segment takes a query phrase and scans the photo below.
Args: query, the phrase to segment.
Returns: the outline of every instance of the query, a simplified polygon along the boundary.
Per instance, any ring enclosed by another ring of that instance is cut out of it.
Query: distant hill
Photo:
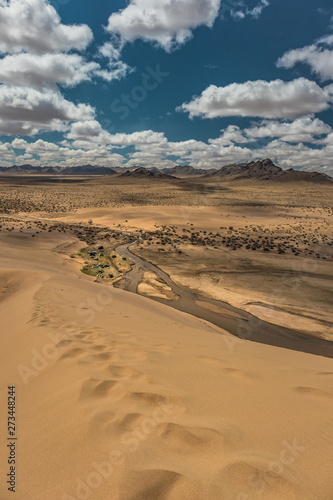
[[[37,166],[33,166],[29,164],[19,165],[14,165],[10,167],[1,167],[1,172],[7,173],[43,173],[43,167]]]
[[[141,166],[137,165],[133,165],[135,166],[127,167],[120,167],[122,166],[113,167],[114,170],[118,173],[124,173],[128,171],[133,171]]]
[[[159,174],[163,173],[161,174],[165,173],[163,172],[157,168],[156,167],[152,167],[154,168],[148,169],[152,172],[156,172],[155,173]]]
[[[322,183],[333,183],[333,178],[326,174],[317,172],[314,172],[295,170],[291,168],[287,170],[283,170],[276,175],[276,180],[281,182],[302,181]]]
[[[107,167],[95,166],[88,165],[84,165],[82,166],[72,167],[68,167],[61,170],[61,175],[109,175],[116,174],[116,171],[111,168]]]
[[[148,169],[143,167],[139,167],[133,171],[128,170],[122,174],[121,173],[120,178],[139,178],[160,179],[171,179],[176,177],[174,177],[161,172],[154,168],[155,169]]]
[[[216,169],[197,169],[189,165],[183,165],[185,166],[177,165],[175,167],[171,168],[165,168],[161,170],[164,174],[175,175],[173,176],[179,177],[196,176],[213,174],[218,170]]]
[[[265,159],[261,161],[251,161],[250,163],[232,164],[226,165],[217,171],[213,176],[223,177],[244,178],[269,178],[273,176],[282,171],[282,169],[274,164],[270,159]]]
[[[269,159],[263,159],[265,160],[253,161],[249,163],[233,164],[224,166],[210,176],[215,177],[222,177],[232,179],[250,179],[267,180],[281,182],[303,181],[312,182],[320,182],[324,183],[333,182],[333,178],[324,173],[295,170],[291,168],[287,170],[284,170],[276,165]]]
[[[86,175],[109,175],[116,174],[116,171],[111,168],[98,166],[86,165],[71,167],[46,167],[34,166],[28,164],[19,166],[15,165],[10,167],[0,167],[0,173],[17,174],[22,174],[55,175],[79,175],[77,176]]]
[[[52,175],[56,175],[58,174],[63,170],[59,167],[46,167],[44,168],[42,173]]]

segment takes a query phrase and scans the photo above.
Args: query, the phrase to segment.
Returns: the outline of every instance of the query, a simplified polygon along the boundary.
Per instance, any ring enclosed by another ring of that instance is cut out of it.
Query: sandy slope
[[[7,385],[16,384],[18,436],[18,477],[16,498],[46,500],[60,499],[137,500],[331,500],[333,489],[331,466],[333,455],[333,362],[329,359],[239,340],[208,324],[145,298],[95,283],[92,279],[77,272],[77,264],[51,249],[67,240],[65,235],[57,237],[16,238],[9,235],[2,238],[2,261],[0,269],[1,359],[0,367],[1,443],[7,438],[6,421]],[[13,498],[2,478],[7,472],[7,450],[2,445],[0,455],[1,470],[0,499]]]

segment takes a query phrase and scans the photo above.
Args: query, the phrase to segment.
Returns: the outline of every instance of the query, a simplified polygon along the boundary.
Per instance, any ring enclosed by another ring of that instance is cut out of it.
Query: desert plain
[[[1,415],[6,417],[8,386],[15,386],[17,437],[16,498],[43,500],[260,500],[333,500],[333,346],[332,279],[333,274],[332,185],[312,182],[275,183],[261,180],[226,181],[207,177],[183,179],[1,175],[0,180],[0,213]],[[8,447],[3,444],[0,451],[1,475],[8,474]],[[0,499],[8,499],[14,496],[1,481]],[[2,418],[1,443],[8,442],[6,419]]]

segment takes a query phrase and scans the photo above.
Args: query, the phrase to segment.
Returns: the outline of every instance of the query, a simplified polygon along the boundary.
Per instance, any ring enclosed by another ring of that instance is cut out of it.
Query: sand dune
[[[59,243],[64,243],[65,235],[42,240],[32,245],[29,237],[20,239],[20,260],[15,254],[15,241],[8,235],[3,241],[2,251],[5,256],[0,273],[0,312],[2,320],[1,397],[1,414],[6,415],[6,386],[15,384],[17,393],[18,455],[19,459],[17,493],[19,499],[53,500],[57,499],[160,500],[331,500],[333,488],[331,465],[333,457],[333,375],[332,360],[321,357],[240,340],[205,322],[145,298],[95,282],[89,277],[77,272],[77,264],[67,257],[52,251]],[[2,481],[0,498],[13,498]],[[0,462],[6,464],[7,450],[1,447]],[[3,424],[0,429],[2,442],[7,438]],[[36,244],[40,253],[36,260]]]

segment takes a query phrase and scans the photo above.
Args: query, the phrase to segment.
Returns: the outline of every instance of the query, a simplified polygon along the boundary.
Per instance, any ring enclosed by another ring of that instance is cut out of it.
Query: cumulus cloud
[[[231,125],[222,131],[221,136],[215,139],[209,139],[209,143],[215,146],[228,146],[234,144],[244,144],[254,142],[261,139],[267,139],[278,138],[282,141],[292,143],[300,143],[304,142],[317,144],[324,143],[332,132],[331,127],[317,118],[303,117],[291,122],[285,122],[277,120],[264,120],[258,123],[253,123],[251,127],[241,130],[239,126]]]
[[[238,126],[230,125],[225,129],[222,134],[219,138],[213,139],[209,139],[209,143],[215,145],[222,146],[226,146],[231,145],[235,143],[246,143],[250,141],[244,134]]]
[[[123,77],[128,70],[127,64],[121,63],[119,50],[111,53],[111,44],[106,44],[100,55],[109,58],[108,68],[104,70],[98,62],[88,61],[80,54],[67,52],[74,50],[84,50],[92,39],[92,32],[87,25],[69,26],[62,24],[57,12],[47,0],[0,0],[0,51],[4,54],[0,61],[0,133],[7,135],[33,135],[43,130],[56,130],[62,132],[68,128],[68,122],[79,121],[94,118],[94,111],[91,106],[83,104],[75,104],[66,100],[60,93],[58,86],[73,87],[97,76],[109,81]]]
[[[84,81],[90,80],[94,74],[100,67],[99,63],[91,62],[86,62],[81,55],[75,54],[49,54],[39,55],[24,53],[9,55],[0,60],[0,78],[2,83],[11,84],[15,84],[16,86],[33,87],[37,88],[45,86],[50,86],[58,84],[71,87],[75,86]]]
[[[91,41],[93,37],[91,30],[87,25],[63,25],[54,7],[45,0],[0,0],[0,52],[9,53],[24,51],[37,54],[48,53],[65,52],[73,49],[84,50]]]
[[[96,71],[96,75],[100,76],[100,77],[109,82],[114,80],[118,80],[124,78],[132,69],[125,63],[121,59],[121,50],[110,43],[105,43],[99,50],[100,55],[108,59],[107,68],[109,69],[100,69]]]
[[[289,69],[293,67],[298,63],[303,63],[309,65],[313,74],[317,74],[322,81],[333,80],[333,50],[328,48],[333,45],[333,35],[328,35],[320,39],[314,44],[297,49],[291,50],[285,53],[276,63],[278,67]]]
[[[119,35],[124,42],[130,42],[136,39],[142,39],[157,43],[168,51],[186,42],[192,35],[192,30],[201,25],[211,27],[218,16],[221,0],[131,0],[128,6],[122,10],[112,14],[109,18],[107,29],[110,33]]]
[[[267,0],[260,0],[258,4],[252,9],[250,9],[246,6],[244,1],[240,1],[236,6],[235,8],[230,9],[230,13],[231,15],[235,20],[239,20],[244,19],[247,15],[256,19],[260,16],[262,12],[265,7],[269,6],[269,1]]]
[[[318,140],[318,136],[326,135],[332,131],[331,127],[317,118],[313,119],[309,117],[302,117],[292,122],[268,121],[263,121],[257,126],[245,129],[244,133],[249,139],[253,139],[269,137],[279,137],[282,141],[291,142],[315,142]]]
[[[222,87],[212,85],[205,89],[199,97],[194,97],[189,103],[185,103],[177,110],[188,112],[190,117],[214,118],[232,116],[293,119],[298,117],[323,111],[329,108],[332,97],[332,90],[328,87],[323,89],[314,82],[304,78],[299,78],[289,82],[280,80],[268,81],[259,80],[242,83],[235,83]]]
[[[10,161],[12,162],[15,158],[15,154],[10,143],[1,143],[0,141],[0,153],[1,161],[8,162],[6,161]]]
[[[16,157],[15,162],[27,162],[38,165],[53,165],[70,166],[89,163],[95,165],[115,166],[120,164],[125,160],[122,156],[109,152],[105,147],[96,145],[88,150],[74,148],[70,145],[62,146],[49,142],[40,139],[34,142],[28,142],[22,139],[15,138],[11,144],[11,148],[18,150],[25,150]],[[38,160],[31,160],[29,158],[38,157]]]
[[[54,152],[58,153],[61,149],[58,145],[40,139],[34,142],[28,142],[22,139],[15,138],[12,142],[12,147],[16,149],[24,149],[26,152],[26,154],[42,154],[46,152]]]
[[[149,130],[142,131],[136,132],[130,134],[118,133],[111,136],[111,140],[112,144],[124,146],[133,145],[135,146],[140,145],[150,145],[148,146],[163,144],[167,142],[167,140],[164,135],[164,133],[160,133]]]
[[[287,142],[280,137],[272,140],[260,148],[250,148],[246,144],[224,143],[218,139],[212,139],[207,142],[193,140],[176,142],[168,142],[164,135],[149,130],[131,134],[117,134],[111,135],[110,139],[116,145],[102,144],[98,143],[100,131],[96,121],[88,120],[81,123],[81,131],[76,126],[77,138],[90,132],[94,134],[96,142],[90,142],[89,148],[85,148],[86,141],[74,140],[63,141],[61,146],[41,140],[33,142],[28,142],[22,139],[13,139],[11,146],[8,142],[0,148],[2,164],[9,161],[16,161],[18,157],[23,162],[29,161],[30,157],[38,156],[37,164],[53,165],[51,164],[74,165],[85,163],[105,165],[122,165],[127,166],[138,164],[150,167],[171,166],[175,163],[188,163],[198,168],[219,168],[228,163],[234,163],[268,157],[284,168],[297,167],[307,170],[317,170],[333,174],[333,132],[327,135],[324,147],[320,148],[310,147],[301,143],[294,144]],[[118,145],[124,146],[133,145],[136,151],[121,155],[109,150]],[[241,130],[237,128],[227,128],[225,132],[230,135],[234,133],[234,138],[241,133],[245,136],[250,129]],[[271,134],[282,133],[284,124],[271,122],[272,128],[280,126],[279,130],[275,129]],[[318,123],[312,125],[316,131],[323,130],[323,124]],[[14,157],[14,150],[20,150],[20,156]]]
[[[307,146],[302,143],[296,144],[289,144],[277,138],[276,140],[272,141],[263,148],[255,151],[258,158],[269,157],[283,168],[298,167],[303,170],[314,171],[312,170],[322,171],[333,176],[332,148],[328,146],[320,149]]]
[[[64,131],[66,128],[65,122],[75,121],[89,119],[93,118],[95,112],[91,106],[80,103],[76,105],[68,101],[58,92],[49,89],[39,90],[29,88],[0,85],[0,130],[2,134],[9,135],[13,134],[32,135],[41,130],[60,130]]]
[[[72,124],[70,130],[65,137],[68,139],[74,141],[73,145],[80,145],[80,147],[84,147],[84,143],[86,143],[87,147],[91,147],[91,143],[110,145],[120,147],[144,145],[158,145],[168,142],[163,133],[160,133],[149,130],[140,131],[129,134],[121,133],[112,134],[102,128],[101,124],[95,120],[87,120],[78,122]]]
[[[125,163],[126,167],[130,167],[140,165],[145,165],[151,167],[149,168],[155,167],[160,169],[163,168],[174,167],[175,163],[169,159],[163,158],[157,153],[157,154],[153,151],[147,152],[149,151],[136,151],[129,155],[129,160]]]
[[[122,133],[108,134],[96,120],[89,120],[73,123],[70,130],[62,144],[69,150],[91,151],[96,150],[106,158],[113,153],[113,148],[124,148],[132,145],[136,151],[123,154],[121,163],[128,166],[138,164],[150,167],[154,166],[159,167],[185,162],[199,168],[218,168],[228,163],[234,163],[266,157],[270,157],[283,167],[301,167],[309,170],[314,168],[328,171],[333,168],[332,154],[333,150],[333,133],[331,128],[319,119],[308,117],[303,117],[291,122],[283,122],[279,120],[264,120],[260,122],[242,130],[237,126],[231,125],[222,131],[221,136],[215,139],[210,139],[206,142],[193,140],[174,142],[169,142],[163,133],[146,130],[129,134]],[[253,147],[252,142],[262,139],[268,139],[263,146]],[[322,144],[323,148],[309,147],[300,141]]]

